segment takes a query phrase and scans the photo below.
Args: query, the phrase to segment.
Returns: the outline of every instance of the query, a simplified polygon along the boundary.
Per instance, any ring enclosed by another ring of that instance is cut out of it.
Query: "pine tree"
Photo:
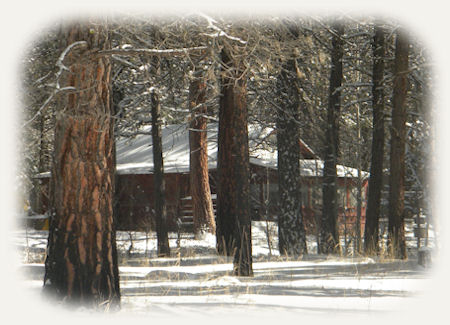
[[[373,84],[372,89],[373,123],[371,153],[371,159],[369,185],[364,241],[365,253],[370,255],[379,252],[379,247],[378,243],[379,237],[379,222],[381,198],[383,183],[384,137],[385,139],[384,122],[384,87],[383,83],[384,73],[385,41],[383,26],[375,25],[375,33],[372,44],[373,50]]]
[[[162,146],[161,123],[160,112],[161,110],[159,97],[155,90],[151,93],[152,103],[152,108],[151,112],[152,118],[152,144],[153,152],[154,174],[154,202],[156,223],[157,245],[157,256],[164,257],[170,256],[170,250],[168,236],[167,218],[165,198],[165,189],[164,170]]]
[[[108,48],[110,44],[107,30],[101,25],[74,24],[65,27],[62,37],[68,44],[58,61],[58,65],[64,65],[64,76],[59,80],[63,89],[73,90],[60,100],[56,117],[54,154],[51,180],[53,211],[50,224],[47,255],[45,266],[44,291],[68,303],[97,308],[120,307],[120,298],[118,266],[113,215],[114,172],[115,166],[113,154],[114,143],[112,110],[110,96],[110,60],[106,57],[95,58],[91,52]]]
[[[251,225],[249,201],[250,177],[248,142],[246,88],[245,68],[242,61],[237,59],[238,55],[228,48],[224,48],[221,53],[223,67],[221,83],[221,94],[219,114],[218,173],[218,197],[216,235],[217,239],[217,246],[219,253],[234,256],[234,275],[249,276],[253,275],[252,264]],[[240,53],[241,60],[244,54]]]
[[[343,39],[344,27],[340,22],[334,22],[332,38],[331,69],[329,91],[329,97],[327,115],[327,121],[325,145],[325,152],[323,172],[323,202],[321,224],[319,237],[319,252],[325,254],[336,253],[340,252],[339,233],[337,223],[338,213],[337,190],[337,172],[336,168],[339,149],[339,128],[338,121],[340,110],[340,102],[342,78]]]
[[[194,228],[194,233],[197,238],[206,232],[215,234],[216,230],[215,220],[212,201],[209,181],[207,135],[207,119],[205,115],[207,112],[207,107],[205,103],[206,91],[206,80],[202,79],[201,72],[194,75],[189,87],[190,97],[190,101],[191,117],[189,134],[190,154],[190,184],[192,201]]]
[[[277,165],[278,171],[279,211],[278,220],[279,248],[280,254],[285,254],[291,256],[298,256],[307,253],[305,228],[303,222],[302,212],[300,172],[300,150],[299,141],[300,137],[299,114],[299,100],[295,58],[290,58],[283,66],[278,79],[278,97],[281,102],[277,111],[277,139],[278,161]]]
[[[409,40],[404,30],[398,29],[397,34],[395,51],[394,74],[393,100],[391,134],[390,155],[390,173],[389,180],[390,188],[389,193],[388,246],[394,258],[407,259],[404,220],[404,202],[405,180],[405,155],[406,133],[406,102],[408,86],[408,70],[409,48]]]

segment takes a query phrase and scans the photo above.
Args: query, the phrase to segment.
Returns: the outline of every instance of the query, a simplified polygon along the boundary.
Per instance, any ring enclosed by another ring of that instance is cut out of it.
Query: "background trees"
[[[205,121],[219,122],[219,160],[217,238],[219,252],[235,256],[235,274],[251,275],[251,229],[249,205],[249,179],[247,122],[276,129],[279,161],[279,203],[280,249],[290,255],[306,253],[300,213],[301,192],[299,188],[298,145],[299,137],[307,143],[325,163],[323,194],[318,183],[311,195],[317,215],[322,217],[319,246],[322,253],[336,253],[340,242],[336,224],[337,210],[343,206],[336,178],[336,163],[370,171],[377,180],[397,173],[386,163],[388,150],[395,150],[389,141],[397,135],[396,115],[392,114],[392,123],[388,112],[398,100],[398,95],[392,100],[393,79],[398,85],[394,57],[396,24],[392,22],[375,23],[373,19],[357,17],[331,27],[328,20],[314,17],[288,17],[282,20],[277,17],[248,19],[244,17],[232,18],[199,14],[180,17],[118,19],[109,26],[113,50],[103,54],[102,58],[113,64],[108,77],[112,84],[114,111],[109,112],[114,123],[105,118],[101,122],[101,131],[115,125],[115,135],[131,137],[150,130],[142,128],[154,122],[158,125],[173,123],[188,125],[192,130],[192,152],[201,155],[200,174],[192,175],[191,188],[199,179],[198,188],[200,208],[193,209],[205,212],[204,224],[212,233],[214,228],[205,170]],[[66,157],[60,150],[68,147],[59,142],[69,137],[63,133],[73,127],[62,125],[58,96],[67,95],[72,106],[79,99],[66,79],[65,60],[70,56],[61,54],[68,47],[58,40],[56,27],[34,45],[27,62],[24,86],[27,90],[24,128],[26,155],[25,184],[37,193],[39,184],[31,175],[49,170],[51,153]],[[407,77],[412,90],[405,89],[408,100],[403,102],[406,145],[405,157],[395,151],[391,156],[406,162],[405,177],[405,191],[421,198],[428,197],[429,187],[424,166],[430,154],[423,140],[430,137],[429,104],[424,99],[432,84],[430,74],[425,67],[428,61],[416,39],[409,44],[409,68]],[[387,195],[390,185],[384,187],[371,181],[369,197],[378,193],[379,198],[369,199],[365,241],[367,252],[376,252],[382,233],[377,233],[379,217],[388,216],[387,202],[397,200]],[[426,214],[426,201],[406,197],[405,209]],[[382,139],[383,121],[396,131]],[[160,107],[158,119],[151,114],[151,108]],[[154,219],[165,214],[159,210],[149,214]],[[364,193],[355,193],[364,208]],[[75,47],[74,55],[86,49]],[[360,235],[355,231],[355,243],[359,242]],[[68,146],[78,148],[81,142]],[[92,136],[87,132],[79,138]],[[403,213],[400,205],[396,213]]]
[[[35,213],[45,212],[40,210],[42,196],[37,194],[42,191],[39,181],[33,177],[39,173],[49,171],[51,167],[51,158],[53,149],[54,105],[54,100],[58,91],[55,87],[55,75],[58,76],[59,69],[55,64],[64,47],[61,41],[57,29],[51,29],[42,39],[36,40],[28,56],[24,58],[23,85],[23,104],[25,108],[23,114],[25,121],[22,130],[23,144],[21,150],[22,162],[21,177],[24,196],[29,199],[29,209]],[[42,195],[48,198],[48,192]]]

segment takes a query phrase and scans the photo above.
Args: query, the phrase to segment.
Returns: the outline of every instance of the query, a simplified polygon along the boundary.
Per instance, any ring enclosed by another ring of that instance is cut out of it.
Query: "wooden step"
[[[182,198],[181,197],[180,215],[178,220],[179,224],[178,226],[181,232],[193,232],[194,228],[193,215],[193,205],[191,196],[187,196]],[[217,195],[212,193],[212,198],[213,212],[215,217],[217,211]]]

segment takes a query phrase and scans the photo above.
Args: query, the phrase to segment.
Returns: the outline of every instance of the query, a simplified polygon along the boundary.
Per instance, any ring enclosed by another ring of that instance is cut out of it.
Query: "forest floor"
[[[222,318],[233,317],[256,317],[267,320],[282,317],[334,316],[339,317],[401,315],[422,308],[424,301],[423,296],[434,280],[429,268],[418,265],[414,238],[409,238],[409,259],[405,261],[375,258],[344,256],[328,256],[316,254],[315,236],[308,236],[308,248],[311,253],[295,260],[279,256],[277,249],[276,225],[263,222],[253,222],[252,228],[254,277],[232,277],[232,260],[215,254],[215,236],[207,236],[201,240],[194,240],[192,235],[182,234],[177,248],[177,233],[170,233],[170,241],[172,257],[159,259],[156,255],[156,239],[154,233],[147,234],[140,232],[118,232],[117,238],[122,306],[119,316],[138,315],[148,315],[154,318],[184,319],[188,317]],[[39,296],[43,285],[45,250],[48,232],[28,229],[14,231],[15,245],[18,249],[20,261],[20,278],[25,289]]]

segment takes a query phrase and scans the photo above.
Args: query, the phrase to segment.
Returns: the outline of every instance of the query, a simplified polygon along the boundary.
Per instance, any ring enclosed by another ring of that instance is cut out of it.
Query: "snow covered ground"
[[[289,260],[278,255],[275,225],[262,222],[253,222],[253,235],[254,277],[232,277],[232,260],[215,255],[215,236],[208,236],[202,240],[194,240],[191,236],[184,234],[177,248],[177,234],[170,234],[171,258],[157,258],[155,234],[119,232],[117,237],[120,265],[122,309],[115,317],[144,315],[158,318],[183,319],[197,317],[213,318],[242,317],[255,317],[269,319],[283,317],[328,317],[332,315],[339,317],[402,315],[406,313],[417,312],[423,305],[427,290],[434,285],[432,273],[418,264],[416,257],[412,256],[408,261],[376,260],[371,258],[329,257],[315,254],[315,239],[312,235],[308,241],[308,248],[312,253],[299,260]],[[15,230],[14,236],[21,263],[19,272],[23,287],[37,300],[42,287],[47,231]],[[270,250],[266,234],[267,228],[271,234]]]

